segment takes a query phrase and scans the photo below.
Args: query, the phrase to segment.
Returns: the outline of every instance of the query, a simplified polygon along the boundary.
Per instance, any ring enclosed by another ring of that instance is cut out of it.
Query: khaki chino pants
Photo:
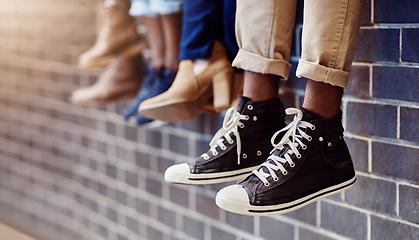
[[[349,79],[349,71],[353,61],[364,4],[364,0],[304,0],[304,17],[302,39],[302,52],[296,73],[297,77],[304,77],[317,81],[331,84],[335,86],[346,87]],[[234,61],[233,66],[249,71],[266,74],[276,74],[287,80],[291,67],[289,63],[297,0],[237,0],[236,29],[236,37],[240,49]]]

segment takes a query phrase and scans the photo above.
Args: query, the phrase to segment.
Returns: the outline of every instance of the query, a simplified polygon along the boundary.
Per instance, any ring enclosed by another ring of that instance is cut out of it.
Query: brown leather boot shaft
[[[89,50],[80,56],[79,61],[79,66],[82,68],[103,67],[110,63],[113,59],[119,55],[131,56],[139,53],[143,50],[145,46],[138,33],[136,24],[134,18],[129,15],[130,0],[119,0],[117,1],[105,1],[98,15],[98,23],[97,38],[94,46]]]
[[[86,105],[92,105],[101,104],[122,99],[133,98],[136,94],[143,78],[143,67],[144,65],[141,54],[133,57],[124,57],[122,56],[118,58],[105,70],[96,83],[89,87],[79,89],[73,92],[70,100],[75,104]]]
[[[126,0],[121,0],[105,4],[102,14],[102,23],[100,28],[98,32],[98,37],[95,45],[103,44],[103,48],[110,53],[117,52],[121,49],[134,42],[139,40],[139,37],[136,26],[135,21],[129,14],[129,10],[130,2]]]

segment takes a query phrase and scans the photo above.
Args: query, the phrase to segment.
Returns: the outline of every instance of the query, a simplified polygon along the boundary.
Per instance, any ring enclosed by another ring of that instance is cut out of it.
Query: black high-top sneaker
[[[341,122],[341,114],[331,119],[323,119],[319,118],[311,120],[315,114],[304,109],[300,110],[293,108],[286,109],[287,114],[296,114],[293,121],[286,127],[274,134],[272,138],[273,152],[262,165],[250,175],[238,184],[223,188],[217,193],[216,204],[225,210],[246,215],[264,215],[281,214],[295,210],[319,199],[347,189],[354,184],[356,177],[350,154],[343,138],[343,128]],[[276,138],[282,132],[286,133],[277,144]]]
[[[212,184],[242,179],[254,170],[258,168],[260,164],[264,162],[269,155],[272,148],[270,142],[270,137],[275,133],[277,129],[285,126],[285,114],[284,107],[279,98],[263,101],[253,101],[249,98],[240,96],[239,99],[238,110],[231,108],[227,111],[224,119],[223,126],[215,135],[210,143],[210,150],[197,158],[194,164],[185,163],[174,165],[168,168],[165,173],[165,180],[169,182],[200,185],[203,184]]]

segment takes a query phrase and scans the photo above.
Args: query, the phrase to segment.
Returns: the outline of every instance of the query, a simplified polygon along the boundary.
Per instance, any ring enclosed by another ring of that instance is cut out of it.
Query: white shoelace
[[[242,128],[244,127],[244,124],[239,121],[242,120],[247,120],[250,118],[246,115],[242,115],[236,111],[234,107],[230,107],[226,112],[225,117],[223,121],[223,125],[221,129],[217,131],[213,138],[209,144],[210,150],[214,156],[218,156],[218,151],[215,149],[218,147],[222,150],[228,149],[224,143],[225,138],[229,144],[233,144],[234,142],[230,135],[232,133],[235,135],[237,144],[237,157],[238,155],[237,163],[240,164],[241,143],[240,136],[238,132],[238,126]],[[204,159],[209,159],[209,154],[205,153],[201,155]]]
[[[278,131],[272,136],[271,141],[274,148],[271,152],[271,156],[269,156],[267,161],[264,162],[258,170],[254,170],[253,172],[267,187],[269,184],[267,177],[272,176],[274,181],[278,181],[279,179],[275,171],[280,170],[283,175],[287,175],[288,173],[283,164],[288,163],[292,167],[296,166],[291,157],[293,153],[297,159],[301,158],[301,155],[297,149],[299,144],[304,151],[307,147],[302,141],[303,138],[309,141],[313,138],[306,133],[305,134],[304,129],[309,128],[313,130],[315,129],[315,126],[309,122],[301,121],[303,116],[301,110],[294,108],[287,108],[286,111],[287,115],[295,114],[294,119],[291,123],[282,129]],[[282,150],[286,144],[290,148],[283,154],[283,158],[272,154],[275,150]],[[286,132],[283,137],[279,143],[275,144],[275,140],[278,135],[286,130]],[[264,169],[269,170],[265,173]]]

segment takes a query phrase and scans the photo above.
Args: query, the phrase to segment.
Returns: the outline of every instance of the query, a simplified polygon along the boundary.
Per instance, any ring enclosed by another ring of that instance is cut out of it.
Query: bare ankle
[[[278,93],[280,78],[279,76],[270,74],[264,74],[247,71],[245,71],[244,80],[244,86],[243,95],[250,98],[255,101],[262,101],[271,99],[278,98]]]
[[[343,93],[343,88],[335,86],[325,83],[307,79],[306,90],[305,97],[304,98],[303,107],[308,110],[319,115],[324,118],[331,118],[337,115],[340,111],[341,101]]]

